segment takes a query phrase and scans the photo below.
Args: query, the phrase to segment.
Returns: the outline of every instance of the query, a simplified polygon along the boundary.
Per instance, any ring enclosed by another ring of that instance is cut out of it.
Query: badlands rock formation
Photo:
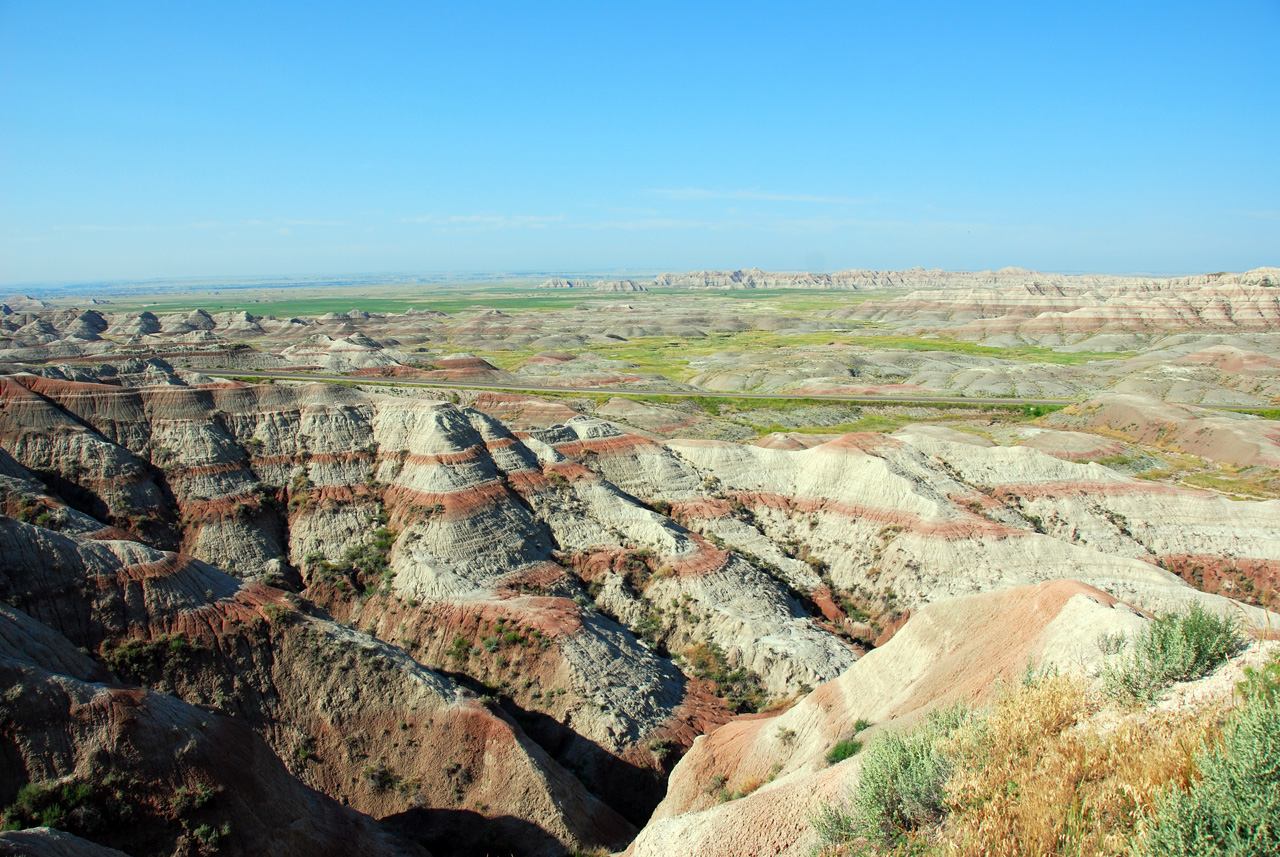
[[[810,812],[856,777],[857,758],[828,767],[824,756],[861,719],[895,730],[954,698],[980,703],[1034,661],[1091,676],[1101,655],[1099,635],[1135,632],[1153,614],[1197,604],[1265,630],[1280,577],[1280,428],[1263,409],[1280,390],[1266,297],[1275,293],[1271,272],[1171,281],[1047,277],[1035,287],[1056,309],[1016,297],[1032,273],[1009,270],[976,276],[911,271],[892,281],[855,271],[846,282],[883,290],[911,278],[932,338],[904,336],[892,300],[821,312],[725,312],[681,298],[651,314],[644,294],[540,315],[478,305],[462,312],[346,313],[283,319],[244,313],[82,311],[25,303],[2,315],[7,362],[0,370],[0,712],[0,807],[25,826],[48,816],[61,829],[0,832],[0,853],[217,853],[560,854],[577,849],[629,849],[632,854],[807,854]],[[418,383],[786,392],[951,391],[980,400],[944,413],[933,407],[676,399],[642,402],[611,394],[550,399],[494,390],[425,390]],[[1096,297],[1136,308],[1124,323],[1056,324],[1052,348],[1026,351],[1027,324]],[[1057,413],[984,410],[983,395],[1079,396]],[[232,379],[252,368],[348,374],[342,384]],[[726,281],[787,288],[775,275],[738,271]],[[1004,295],[955,310],[958,288]],[[1168,399],[1249,405],[1251,414],[1170,403]],[[998,350],[941,336],[947,331],[1004,343]],[[1109,343],[1114,360],[1071,351]],[[1208,289],[1230,312],[1195,304]],[[709,273],[666,288],[722,282]]]
[[[865,290],[988,288],[1016,287],[1029,285],[1070,289],[1111,288],[1139,291],[1219,285],[1280,286],[1280,269],[1268,267],[1239,274],[1223,273],[1161,279],[1104,275],[1073,276],[1043,273],[1016,267],[1006,267],[997,271],[957,272],[917,267],[906,271],[848,270],[830,274],[767,272],[757,269],[730,271],[702,271],[685,274],[662,274],[654,279],[654,284],[661,287],[714,289],[765,289],[788,288]]]
[[[69,639],[21,611],[0,604],[0,675],[7,690],[3,701],[6,765],[0,776],[0,789],[9,796],[28,780],[78,783],[89,792],[61,825],[93,836],[95,842],[129,848],[129,854],[170,854],[196,842],[195,830],[201,826],[213,831],[220,853],[251,854],[269,852],[343,855],[357,849],[380,855],[426,854],[369,819],[295,780],[271,748],[239,719],[182,702],[172,696],[119,685],[104,668],[74,648]],[[117,853],[96,850],[72,836],[0,833],[0,853],[32,854]]]
[[[1253,419],[1234,414],[1176,405],[1138,395],[1112,395],[1091,400],[1054,416],[1051,422],[1065,426],[1079,426],[1115,432],[1133,440],[1157,442],[1183,452],[1193,454],[1243,467],[1280,468],[1280,426],[1275,421]]]
[[[1273,585],[1280,562],[1279,501],[1247,502],[1148,482],[1025,447],[1003,447],[955,430],[914,428],[891,435],[851,435],[797,451],[708,441],[654,441],[586,416],[514,431],[492,416],[445,402],[375,395],[327,385],[191,385],[173,374],[160,386],[134,386],[16,374],[1,380],[0,433],[9,513],[0,530],[6,565],[0,597],[97,658],[99,675],[230,714],[260,737],[298,781],[432,848],[470,824],[482,839],[545,854],[574,844],[622,844],[664,796],[663,779],[692,739],[740,711],[805,693],[850,672],[867,652],[924,623],[908,618],[938,599],[1072,578],[1150,612],[1195,601],[1265,623],[1262,611],[1196,590],[1168,569],[1225,557],[1257,593]],[[72,770],[29,764],[25,778],[40,779]]]
[[[1280,398],[1280,277],[1272,267],[1250,272],[1161,279],[1093,275],[1068,277],[1014,269],[978,273],[931,271],[776,274],[756,270],[659,276],[650,295],[642,282],[552,278],[542,287],[583,291],[582,304],[537,311],[495,308],[479,303],[446,313],[431,306],[449,295],[424,294],[421,307],[394,314],[358,310],[297,317],[197,310],[167,313],[97,306],[84,310],[32,301],[0,306],[0,353],[9,363],[62,363],[70,376],[78,363],[154,358],[189,369],[307,371],[517,387],[578,387],[733,392],[1079,398],[1107,391],[1148,395],[1176,402],[1262,407]],[[808,289],[801,303],[791,306],[772,289]],[[839,297],[847,290],[865,291],[870,298],[850,305]],[[729,296],[739,290],[771,290],[767,296]],[[671,347],[696,340],[698,347],[671,351]],[[463,359],[481,361],[469,366],[450,362]]]

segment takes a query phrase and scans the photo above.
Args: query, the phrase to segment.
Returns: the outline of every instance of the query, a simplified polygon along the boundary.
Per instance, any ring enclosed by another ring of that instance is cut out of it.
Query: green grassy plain
[[[187,312],[202,308],[212,313],[243,310],[256,315],[274,315],[278,317],[310,316],[315,317],[330,312],[344,313],[353,309],[381,313],[402,313],[411,308],[422,310],[436,310],[452,314],[476,305],[505,310],[540,311],[570,308],[583,302],[580,296],[549,292],[532,294],[506,291],[467,293],[434,290],[417,294],[389,294],[373,296],[357,294],[333,294],[248,298],[244,296],[213,293],[179,297],[155,297],[117,302],[120,309],[138,310],[145,309],[154,313]]]
[[[877,335],[857,336],[849,340],[850,344],[861,345],[879,350],[938,351],[1026,362],[1049,363],[1060,365],[1079,365],[1094,361],[1124,359],[1134,356],[1134,352],[1061,352],[1048,348],[1033,346],[1006,347],[986,346],[971,342],[942,337],[916,337],[887,334]]]
[[[182,312],[203,308],[210,312],[242,310],[258,315],[309,316],[360,309],[371,312],[401,312],[410,307],[456,313],[476,304],[499,309],[536,312],[569,309],[579,305],[655,302],[667,306],[673,297],[687,298],[696,303],[735,303],[750,311],[754,303],[775,313],[803,313],[855,304],[868,299],[891,298],[896,292],[859,293],[834,291],[779,290],[714,290],[656,289],[646,292],[608,293],[585,289],[563,290],[535,290],[531,282],[501,286],[466,284],[446,286],[406,286],[402,284],[366,287],[333,286],[318,288],[267,287],[194,290],[179,292],[168,290],[112,298],[115,309],[130,310],[148,309],[153,312]]]

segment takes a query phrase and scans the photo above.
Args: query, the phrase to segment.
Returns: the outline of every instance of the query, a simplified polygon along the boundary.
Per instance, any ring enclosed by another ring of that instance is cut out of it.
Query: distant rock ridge
[[[648,291],[648,287],[629,279],[606,281],[594,281],[556,277],[547,280],[534,288],[541,289],[593,289],[600,292],[641,292]]]
[[[861,290],[953,288],[958,287],[1005,287],[1030,285],[1074,287],[1084,289],[1131,287],[1169,288],[1183,286],[1280,286],[1280,268],[1264,267],[1241,273],[1220,272],[1173,278],[1149,278],[1102,274],[1068,275],[1038,272],[1016,267],[1006,267],[996,271],[951,271],[916,267],[906,271],[847,270],[829,274],[802,272],[767,272],[756,268],[732,271],[700,271],[683,274],[661,274],[654,278],[653,286],[667,288],[716,289],[835,289]]]

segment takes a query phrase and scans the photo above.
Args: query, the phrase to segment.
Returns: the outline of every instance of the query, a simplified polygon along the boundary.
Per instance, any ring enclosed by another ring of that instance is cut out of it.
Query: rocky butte
[[[1273,604],[1280,568],[1280,272],[1270,269],[1162,280],[1002,271],[705,272],[616,281],[551,278],[538,289],[583,291],[583,307],[457,306],[432,293],[407,311],[283,315],[9,299],[0,322],[0,853],[54,855],[667,855],[1177,853],[1178,842],[1276,842],[1280,661]],[[823,298],[803,305],[720,293],[782,288]]]

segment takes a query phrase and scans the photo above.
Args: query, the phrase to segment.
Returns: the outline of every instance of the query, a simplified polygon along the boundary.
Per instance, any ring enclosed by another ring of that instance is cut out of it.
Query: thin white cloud
[[[858,205],[867,204],[867,200],[853,198],[803,194],[772,193],[750,190],[720,191],[698,188],[679,188],[677,189],[652,189],[649,193],[669,199],[682,201],[697,200],[740,200],[845,205]]]
[[[186,224],[186,228],[200,230],[217,230],[247,228],[270,229],[278,231],[283,227],[338,227],[347,226],[346,222],[325,220],[276,218],[268,220],[254,218],[245,220],[225,221],[207,221],[193,222]]]
[[[426,224],[457,229],[491,230],[513,228],[544,228],[564,221],[564,215],[560,214],[551,216],[475,214],[461,215],[431,215],[401,218],[399,222]]]
[[[1271,220],[1280,220],[1280,211],[1270,210],[1272,211],[1249,211],[1241,212],[1246,216],[1253,218]]]
[[[604,211],[616,215],[623,215],[649,217],[660,217],[662,212],[654,208],[639,208],[635,207],[604,205],[597,203],[586,202],[581,204],[583,208]]]
[[[147,231],[155,231],[156,227],[147,225],[141,226],[105,225],[95,224],[76,224],[78,225],[60,226],[52,226],[54,231],[106,232]]]
[[[638,219],[605,221],[576,224],[572,224],[575,228],[590,229],[614,229],[628,231],[672,229],[722,229],[742,224],[731,222],[720,222],[684,219],[670,218],[636,218]]]

